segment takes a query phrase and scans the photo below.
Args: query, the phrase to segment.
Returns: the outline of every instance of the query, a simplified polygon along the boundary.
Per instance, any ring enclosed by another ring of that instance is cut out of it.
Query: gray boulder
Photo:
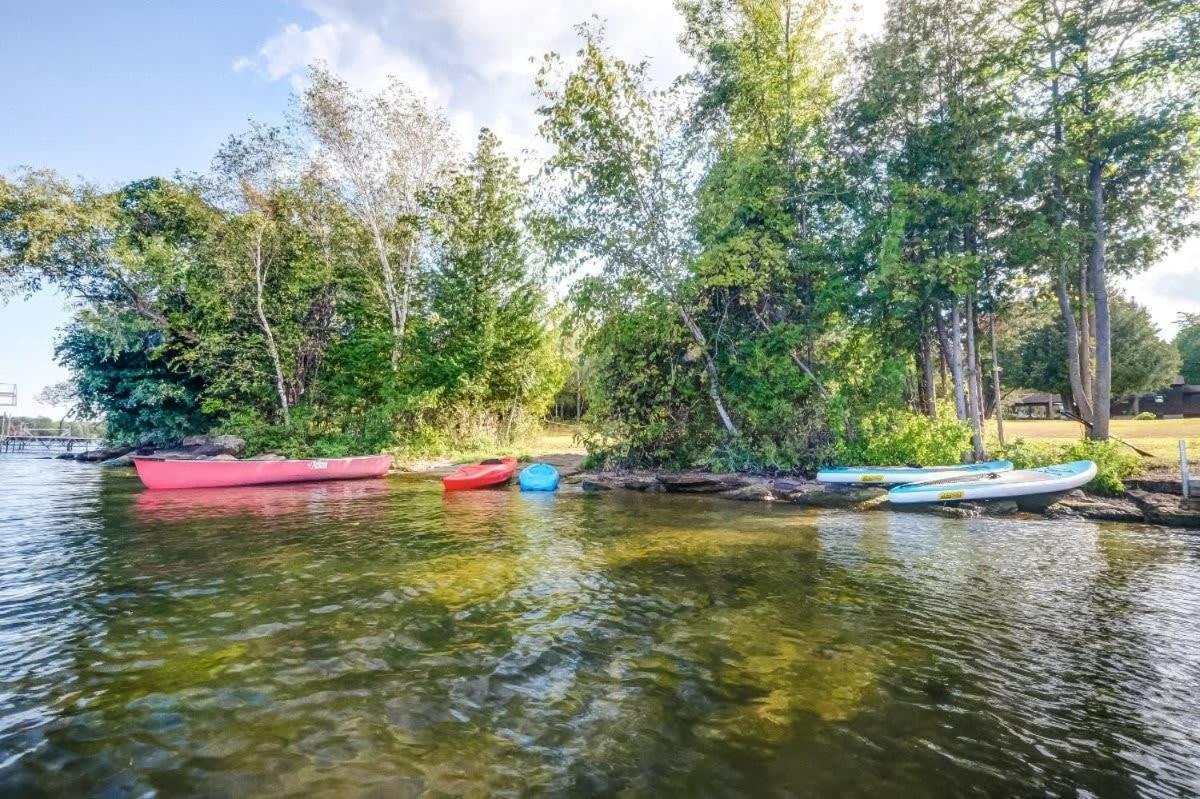
[[[99,465],[107,467],[131,467],[133,463],[132,457],[128,454],[127,454],[101,461]]]
[[[245,448],[246,444],[245,440],[239,437],[230,435],[222,435],[208,439],[207,443],[201,445],[195,448],[194,454],[209,456],[225,455],[238,456]]]
[[[1134,489],[1126,493],[1139,508],[1148,522],[1170,526],[1189,528],[1200,528],[1200,502],[1195,499],[1186,500],[1180,496],[1148,492]]]
[[[133,450],[133,447],[125,446],[120,447],[109,447],[92,450],[78,454],[75,459],[82,462],[97,463],[110,460],[125,455]]]
[[[1129,499],[1099,497],[1080,493],[1079,495],[1069,495],[1050,505],[1043,513],[1051,518],[1061,518],[1078,517],[1095,520],[1126,522],[1143,522],[1144,515],[1136,503]]]

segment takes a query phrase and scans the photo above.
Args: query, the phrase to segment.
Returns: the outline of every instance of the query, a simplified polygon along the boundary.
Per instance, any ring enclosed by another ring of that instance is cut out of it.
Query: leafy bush
[[[1144,411],[1137,414],[1134,418],[1135,420],[1144,421],[1152,421],[1158,418],[1153,412]]]
[[[947,464],[959,463],[970,448],[970,428],[952,415],[943,414],[936,419],[906,411],[880,411],[863,416],[854,425],[854,435],[839,448],[838,459],[845,463],[892,465],[913,463],[922,464]]]
[[[1012,461],[1016,469],[1036,468],[1061,463],[1082,460],[1091,460],[1097,464],[1097,476],[1083,488],[1092,493],[1115,496],[1125,492],[1124,480],[1141,472],[1142,465],[1138,457],[1116,441],[1095,441],[1084,439],[1068,445],[1029,442],[1023,439],[1018,439],[995,452],[998,456]]]
[[[1114,441],[1093,441],[1085,439],[1063,448],[1062,453],[1062,461],[1091,460],[1097,464],[1097,477],[1084,488],[1094,493],[1110,495],[1119,495],[1124,493],[1125,487],[1123,480],[1139,473],[1143,467],[1138,457],[1122,444]]]

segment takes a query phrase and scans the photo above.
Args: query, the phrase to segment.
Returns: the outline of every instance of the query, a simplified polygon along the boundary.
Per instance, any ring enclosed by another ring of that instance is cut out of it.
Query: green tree
[[[1181,313],[1178,320],[1179,330],[1174,340],[1174,344],[1179,354],[1181,362],[1181,373],[1187,383],[1194,384],[1200,384],[1200,314],[1190,313]]]
[[[1196,84],[1200,50],[1193,45],[1200,25],[1200,9],[1191,0],[1026,0],[1013,15],[1024,34],[1021,54],[1030,98],[1020,109],[1034,154],[1028,184],[1039,201],[1039,222],[1030,228],[1041,239],[1034,260],[1054,282],[1067,329],[1067,348],[1075,356],[1069,370],[1075,397],[1094,414],[1091,436],[1106,439],[1111,392],[1115,390],[1113,313],[1109,293],[1109,274],[1130,274],[1150,264],[1196,229],[1190,207],[1199,175],[1194,143],[1199,127]],[[1076,308],[1071,308],[1068,285],[1077,282]]]
[[[486,128],[479,135],[477,149],[464,169],[433,195],[433,267],[429,282],[430,312],[423,342],[420,375],[426,388],[440,393],[440,400],[477,424],[493,419],[508,437],[521,416],[541,417],[562,379],[546,325],[546,309],[542,290],[534,271],[521,217],[527,206],[524,187],[515,164],[503,154],[499,139]]]
[[[1113,394],[1119,396],[1161,388],[1178,374],[1180,361],[1178,353],[1171,343],[1163,340],[1147,309],[1115,292],[1112,299]],[[1021,386],[1055,393],[1073,401],[1072,384],[1067,368],[1065,324],[1061,318],[1054,322],[1031,331],[1024,340],[1020,355],[1010,370],[1010,380]]]
[[[535,82],[542,100],[540,132],[553,148],[544,170],[551,223],[547,225],[561,254],[599,263],[607,274],[609,291],[591,295],[617,308],[657,296],[665,299],[685,327],[706,373],[706,391],[725,434],[735,438],[739,432],[723,396],[715,349],[697,319],[687,273],[696,252],[693,230],[695,165],[682,134],[681,114],[672,94],[653,91],[648,84],[646,62],[633,64],[613,56],[605,47],[603,27],[583,24],[578,30],[583,40],[576,65],[568,71],[559,55],[548,54]]]

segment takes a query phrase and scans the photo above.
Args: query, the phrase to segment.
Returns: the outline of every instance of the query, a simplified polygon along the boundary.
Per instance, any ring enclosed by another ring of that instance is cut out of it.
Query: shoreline
[[[1200,529],[1200,499],[1184,500],[1176,479],[1173,493],[1171,480],[1151,476],[1129,480],[1126,493],[1117,498],[1075,491],[1049,498],[896,506],[887,502],[887,490],[881,487],[832,485],[793,476],[775,478],[744,473],[715,473],[700,471],[648,470],[582,470],[580,456],[558,455],[538,459],[558,467],[566,484],[578,484],[584,492],[625,491],[709,496],[730,501],[784,503],[801,507],[927,514],[956,518],[987,516],[1061,519],[1080,518],[1089,520],[1152,524],[1187,529]]]
[[[797,476],[771,477],[746,473],[717,473],[695,470],[583,470],[584,456],[575,452],[533,455],[521,463],[540,462],[556,466],[565,485],[576,485],[586,493],[621,491],[709,496],[730,501],[784,503],[801,507],[866,511],[888,511],[958,518],[972,518],[981,516],[1056,519],[1080,519],[1156,525],[1200,530],[1200,498],[1183,499],[1180,479],[1152,472],[1127,480],[1127,490],[1120,498],[1087,493],[1078,489],[1057,497],[918,505],[895,506],[888,503],[886,489],[874,486],[830,485]],[[444,475],[458,466],[459,462],[446,457],[397,461],[389,474]],[[71,460],[107,466],[131,466],[126,452],[108,450],[109,458],[73,456]]]

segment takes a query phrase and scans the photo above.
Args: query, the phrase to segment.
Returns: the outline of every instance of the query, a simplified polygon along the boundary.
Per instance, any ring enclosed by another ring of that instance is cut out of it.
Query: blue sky
[[[0,72],[11,77],[6,86],[7,118],[0,127],[0,171],[8,172],[20,166],[50,167],[64,174],[107,185],[149,175],[203,168],[224,137],[243,128],[249,116],[272,118],[283,113],[290,90],[286,83],[232,71],[233,60],[252,51],[287,19],[304,18],[304,9],[285,3],[222,3],[220,15],[212,13],[217,4],[193,1],[162,3],[24,3],[15,1],[0,3]],[[17,382],[21,397],[18,412],[45,410],[31,403],[37,390],[66,376],[53,363],[53,331],[67,318],[62,297],[47,293],[0,307],[0,382]]]
[[[676,43],[680,23],[670,0],[263,0],[240,2],[29,2],[0,0],[0,69],[6,76],[6,117],[0,125],[0,173],[27,164],[112,187],[130,179],[204,169],[225,136],[244,129],[249,118],[280,121],[308,63],[320,59],[359,87],[372,90],[394,74],[446,107],[461,140],[469,141],[480,124],[494,128],[513,150],[535,146],[531,59],[551,49],[574,49],[573,25],[595,13],[607,19],[612,46],[628,58],[652,57],[655,76],[668,80],[688,66]],[[61,298],[44,294],[0,307],[0,382],[18,382],[22,398],[18,413],[46,412],[31,401],[37,390],[66,376],[52,361],[54,331],[68,317]],[[1180,310],[1200,311],[1200,242],[1194,241],[1129,287],[1165,327]],[[858,0],[859,12],[844,22],[868,33],[879,28],[884,0]]]

